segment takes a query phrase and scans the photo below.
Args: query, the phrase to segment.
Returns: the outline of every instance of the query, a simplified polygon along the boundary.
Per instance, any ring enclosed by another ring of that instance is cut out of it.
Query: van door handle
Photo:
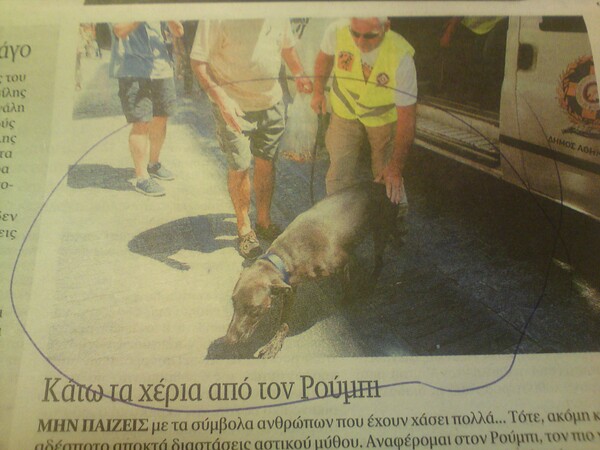
[[[519,44],[518,53],[518,57],[517,66],[519,70],[528,70],[532,68],[534,63],[534,54],[535,54],[533,45],[529,44]]]

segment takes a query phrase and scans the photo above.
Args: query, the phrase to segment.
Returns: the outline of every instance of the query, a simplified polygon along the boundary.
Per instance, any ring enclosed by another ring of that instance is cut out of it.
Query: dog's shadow
[[[137,235],[128,243],[128,247],[131,252],[151,258],[177,270],[190,270],[189,264],[175,260],[172,256],[182,250],[186,250],[203,253],[210,253],[224,248],[235,247],[235,241],[232,237],[237,236],[235,216],[231,214],[210,214],[198,216],[187,217],[176,220],[145,231]]]
[[[134,187],[129,180],[135,177],[134,168],[114,168],[108,165],[102,164],[80,164],[69,167],[67,179],[67,186],[76,189],[94,188],[101,189],[108,189],[118,191],[133,191]]]

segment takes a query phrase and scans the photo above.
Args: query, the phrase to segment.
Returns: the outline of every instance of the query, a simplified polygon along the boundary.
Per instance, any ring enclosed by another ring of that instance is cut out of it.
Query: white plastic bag
[[[280,150],[281,156],[294,161],[301,162],[309,162],[313,160],[313,153],[317,136],[318,124],[318,120],[317,116],[310,106],[311,96],[312,95],[297,93],[291,105],[289,106],[286,127],[280,146]]]

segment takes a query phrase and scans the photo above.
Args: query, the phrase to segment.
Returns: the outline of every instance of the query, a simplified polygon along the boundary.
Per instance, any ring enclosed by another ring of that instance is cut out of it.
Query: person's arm
[[[453,36],[462,18],[460,17],[452,17],[446,24],[442,37],[440,39],[440,45],[442,48],[446,48],[450,47]]]
[[[209,60],[210,50],[214,45],[218,45],[215,41],[219,35],[218,27],[210,21],[200,20],[197,25],[194,41],[190,54],[190,62],[192,71],[203,89],[210,98],[218,107],[225,122],[235,131],[241,132],[242,130],[237,118],[245,115],[237,103],[230,98],[213,74],[210,67]]]
[[[118,39],[124,39],[142,23],[140,22],[130,22],[126,23],[117,23],[112,26],[113,32]]]
[[[282,58],[294,77],[297,91],[303,93],[311,93],[313,89],[313,84],[309,77],[305,74],[300,60],[294,46],[282,49],[281,54]]]
[[[311,101],[311,108],[318,114],[324,114],[326,111],[326,107],[325,86],[333,68],[334,60],[334,55],[330,55],[320,50],[316,58],[314,71],[315,75],[313,93],[313,97]]]
[[[228,125],[238,132],[243,132],[237,118],[243,116],[244,112],[234,100],[230,98],[224,90],[214,79],[211,73],[209,65],[207,62],[191,59],[191,68],[201,86],[207,94],[219,108],[223,118]]]
[[[172,36],[176,38],[182,37],[184,33],[184,29],[182,24],[178,21],[168,21],[167,24]]]
[[[403,196],[402,187],[402,176],[408,153],[414,141],[416,124],[416,104],[405,106],[396,106],[398,117],[396,127],[396,131],[392,155],[386,166],[377,181],[385,183],[387,196],[395,204],[399,204]]]

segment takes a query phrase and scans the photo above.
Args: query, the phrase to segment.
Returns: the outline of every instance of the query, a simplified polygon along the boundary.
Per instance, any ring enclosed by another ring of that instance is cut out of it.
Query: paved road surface
[[[236,251],[234,218],[225,183],[226,166],[216,143],[205,97],[197,93],[180,99],[178,114],[170,121],[163,162],[178,175],[175,181],[164,183],[168,194],[162,198],[147,198],[132,190],[133,172],[127,146],[127,133],[116,96],[115,83],[106,77],[106,61],[84,60],[84,88],[77,96],[71,144],[51,161],[49,186],[70,168],[66,181],[58,187],[42,217],[38,279],[44,279],[45,313],[50,315],[48,356],[63,364],[77,364],[88,351],[92,360],[117,362],[132,359],[176,364],[190,358],[235,357],[219,345],[232,313],[230,294],[244,262]],[[291,323],[291,334],[278,357],[282,359],[339,356],[369,356],[507,354],[517,350],[524,353],[600,351],[599,225],[576,213],[564,212],[562,228],[564,243],[556,243],[556,234],[531,197],[523,191],[417,148],[413,151],[405,177],[410,200],[409,233],[403,246],[388,247],[384,271],[373,294],[345,307],[339,303],[339,287],[332,278],[300,287]],[[284,226],[309,206],[310,166],[280,159],[273,215]],[[322,197],[327,158],[322,151],[316,168],[315,189],[317,198]],[[541,202],[553,222],[560,216],[555,204]],[[360,260],[368,267],[368,242],[360,250]]]

